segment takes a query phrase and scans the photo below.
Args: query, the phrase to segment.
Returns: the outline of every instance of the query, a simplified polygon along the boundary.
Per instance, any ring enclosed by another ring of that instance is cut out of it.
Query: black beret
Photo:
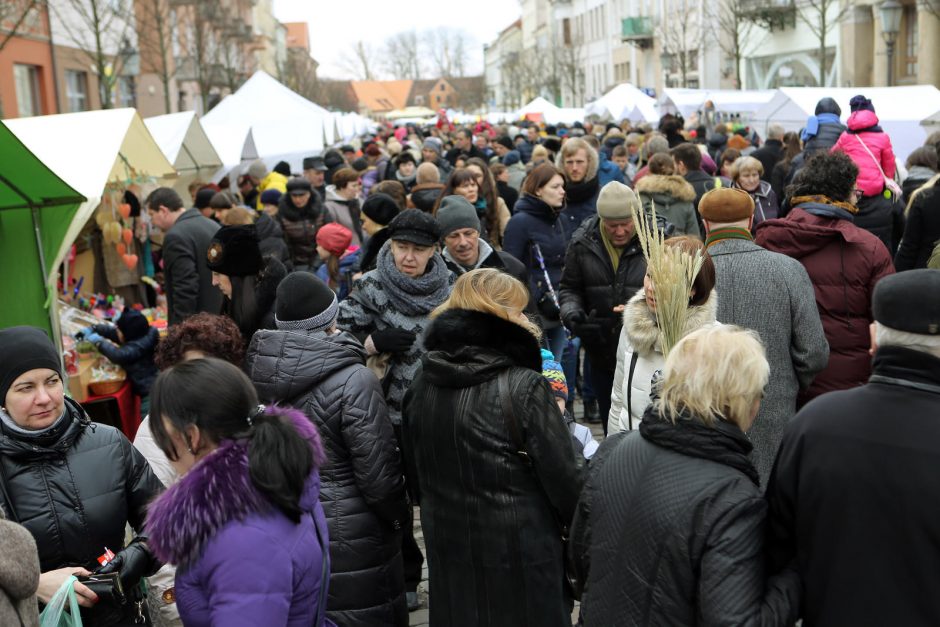
[[[286,184],[287,193],[292,194],[296,193],[298,194],[307,193],[312,191],[311,183],[305,178],[301,177],[293,177]]]
[[[228,276],[248,276],[257,274],[263,268],[263,262],[261,254],[255,225],[246,225],[224,226],[217,231],[210,242],[207,252],[207,262],[210,270]]]
[[[409,242],[421,246],[428,246],[435,245],[441,237],[441,229],[435,218],[430,214],[417,209],[408,209],[395,217],[388,225],[389,239]]]
[[[879,281],[874,290],[872,307],[875,320],[884,326],[900,331],[924,335],[940,335],[940,269],[915,269],[887,276]]]
[[[387,194],[381,193],[374,193],[367,198],[361,207],[361,211],[375,223],[384,226],[388,225],[400,212],[400,208],[393,198]]]

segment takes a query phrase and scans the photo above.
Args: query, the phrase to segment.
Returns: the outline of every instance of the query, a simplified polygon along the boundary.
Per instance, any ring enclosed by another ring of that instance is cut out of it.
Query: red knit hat
[[[337,257],[342,257],[351,243],[352,239],[352,233],[349,229],[342,225],[337,223],[328,223],[319,228],[316,235],[316,243],[321,246],[331,254]]]

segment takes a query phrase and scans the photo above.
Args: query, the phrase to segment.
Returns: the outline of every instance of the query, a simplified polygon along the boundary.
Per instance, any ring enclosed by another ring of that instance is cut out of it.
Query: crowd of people
[[[66,396],[60,356],[54,342],[37,327],[0,329],[0,442],[1,624],[30,625],[61,590],[74,590],[84,625],[408,625],[426,560],[431,625],[571,626],[573,619],[584,625],[746,625],[939,624],[934,471],[940,410],[940,136],[932,136],[901,165],[869,99],[857,95],[844,125],[838,103],[824,97],[800,134],[771,123],[764,138],[748,127],[685,128],[683,119],[665,115],[656,129],[629,124],[409,126],[386,130],[303,160],[302,172],[254,161],[234,183],[193,184],[189,199],[158,187],[142,202],[157,238],[155,262],[167,301],[169,326],[164,338],[131,306],[113,323],[86,329],[85,338],[126,369],[142,402],[142,420],[132,444],[118,429],[91,422],[81,405]],[[647,231],[675,258],[699,260],[679,304],[676,342],[668,341],[664,309],[674,286],[653,271]],[[424,552],[413,534],[416,510],[424,536]],[[604,435],[600,446],[585,424]]]

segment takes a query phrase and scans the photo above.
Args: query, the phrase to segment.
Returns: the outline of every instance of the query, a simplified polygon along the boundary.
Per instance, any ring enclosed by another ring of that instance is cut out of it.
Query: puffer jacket
[[[856,184],[866,196],[880,195],[885,189],[884,177],[893,178],[896,171],[895,156],[893,152],[890,137],[880,129],[878,116],[870,110],[860,110],[852,113],[847,120],[847,130],[841,135],[830,151],[841,151],[848,155],[858,167],[859,173]]]
[[[365,365],[365,350],[356,339],[345,333],[278,331],[258,331],[249,346],[246,361],[247,371],[263,401],[287,404],[302,410],[320,431],[328,460],[320,469],[320,501],[330,529],[331,576],[328,616],[339,625],[407,625],[399,531],[408,517],[401,462],[379,381]]]
[[[635,188],[645,211],[649,212],[654,205],[658,217],[662,217],[675,227],[674,235],[691,235],[701,238],[701,233],[695,211],[696,190],[683,177],[676,175],[658,175],[648,174],[637,183]]]
[[[584,333],[580,336],[583,343],[597,363],[603,363],[611,373],[616,365],[616,343],[622,323],[620,315],[613,311],[613,307],[625,304],[642,286],[647,267],[638,238],[633,237],[622,251],[616,274],[601,238],[600,218],[595,216],[585,222],[575,235],[568,248],[560,284],[561,317],[567,327],[577,333],[571,318],[582,312],[590,321],[588,324],[597,324],[597,334],[593,333],[594,327],[589,327],[592,333]]]
[[[528,270],[530,279],[529,285],[530,295],[535,301],[542,315],[544,328],[553,328],[559,326],[559,312],[552,301],[549,286],[535,252],[535,244],[539,246],[551,286],[558,295],[565,259],[567,239],[565,235],[562,216],[539,198],[528,194],[522,194],[516,206],[516,212],[508,222],[503,240],[503,250],[522,262]]]
[[[119,343],[116,326],[109,324],[98,324],[93,327],[95,332],[111,342],[99,342],[96,346],[99,352],[112,362],[124,368],[131,381],[134,394],[143,397],[149,396],[150,389],[158,374],[153,358],[155,349],[159,341],[159,331],[151,326],[144,336],[123,344]]]
[[[249,473],[249,440],[222,440],[218,447],[203,458],[149,507],[147,525],[154,550],[165,562],[179,565],[175,587],[177,604],[184,626],[195,627],[274,625],[288,627],[331,626],[329,620],[320,620],[329,582],[329,561],[325,548],[329,540],[322,509],[318,501],[319,483],[317,468],[325,459],[318,432],[300,411],[269,407],[266,413],[286,416],[312,448],[313,466],[300,494],[298,521],[292,520],[259,490]]]
[[[563,589],[563,551],[559,525],[569,523],[581,484],[581,463],[548,384],[541,373],[541,359],[537,338],[522,326],[491,314],[460,309],[446,311],[434,320],[424,339],[428,352],[404,402],[403,445],[410,479],[418,491],[433,600],[430,606],[430,624],[463,627],[490,625],[497,627],[567,627],[571,621]],[[523,445],[532,463],[528,465],[520,456],[507,427],[499,389],[499,375],[503,374]]]
[[[125,546],[125,528],[128,523],[138,533],[142,532],[147,504],[164,489],[145,460],[120,431],[109,426],[91,422],[79,404],[70,399],[65,399],[66,417],[53,431],[38,438],[27,440],[0,427],[0,472],[12,503],[0,494],[0,503],[11,518],[26,527],[36,541],[42,573],[68,566],[80,566],[93,570],[99,566],[97,559],[107,547],[116,553]],[[81,609],[84,625],[130,624],[137,612],[133,604],[128,604],[124,617],[104,616],[110,608]],[[156,561],[148,575],[154,573],[159,565]]]
[[[38,627],[39,623],[36,598],[36,593],[39,583],[40,571],[36,543],[28,531],[16,523],[4,519],[0,512],[0,536],[4,547],[0,554],[0,625],[15,627]]]
[[[887,249],[877,237],[853,224],[850,219],[837,216],[830,206],[817,203],[803,203],[792,209],[785,218],[765,221],[756,230],[755,243],[769,250],[785,254],[801,262],[812,281],[817,305],[830,350],[828,367],[817,375],[809,389],[800,392],[800,405],[825,392],[852,388],[864,384],[871,373],[870,339],[869,326],[873,319],[871,311],[872,296],[875,285],[881,278],[895,272]]]
[[[897,271],[927,267],[928,262],[935,247],[940,241],[940,188],[936,184],[931,188],[922,191],[915,196],[909,209],[901,242],[894,260]]]
[[[630,299],[623,313],[623,324],[616,353],[617,361],[611,397],[611,407],[608,419],[608,434],[637,428],[652,398],[652,381],[656,372],[661,370],[666,363],[662,352],[661,337],[654,313],[650,311],[646,303],[645,293],[640,290]],[[701,328],[715,324],[718,307],[718,295],[714,290],[703,305],[690,307],[683,336]],[[630,369],[634,354],[638,355],[636,364],[631,377]]]
[[[277,219],[290,252],[290,261],[294,270],[304,270],[315,268],[320,264],[316,249],[316,233],[321,225],[333,221],[323,207],[317,194],[311,194],[310,199],[305,207],[299,208],[294,206],[288,194],[283,195],[278,208]]]
[[[654,626],[700,625],[715,626],[782,626],[794,624],[800,608],[800,577],[790,566],[777,573],[765,573],[763,550],[767,508],[758,486],[758,475],[747,456],[752,447],[745,434],[734,424],[720,420],[711,428],[691,416],[677,416],[675,424],[649,409],[638,432],[621,433],[608,438],[594,455],[572,526],[570,549],[580,581],[586,581],[581,610],[585,626],[643,625]]]

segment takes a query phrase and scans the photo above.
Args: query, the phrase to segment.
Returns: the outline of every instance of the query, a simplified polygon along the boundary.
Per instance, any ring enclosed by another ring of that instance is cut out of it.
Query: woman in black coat
[[[903,236],[894,260],[895,270],[899,272],[912,269],[925,268],[934,248],[940,241],[940,178],[933,187],[921,190],[914,194],[907,212]]]
[[[400,530],[411,517],[404,490],[402,467],[381,386],[375,375],[365,365],[365,348],[352,336],[335,330],[335,319],[338,308],[335,294],[323,281],[308,272],[293,273],[278,288],[277,329],[256,332],[248,349],[247,370],[263,401],[288,404],[302,410],[317,426],[329,459],[320,469],[320,501],[329,525],[331,573],[327,614],[337,625],[348,626],[406,626],[408,621],[402,560]]]
[[[87,575],[94,570],[119,572],[127,600],[123,604],[99,597],[82,583],[73,583],[79,602],[83,624],[90,627],[134,625],[139,611],[146,613],[139,584],[141,578],[153,574],[160,566],[146,544],[146,536],[137,535],[125,547],[125,528],[128,523],[139,535],[143,530],[147,504],[163,489],[144,458],[134,449],[124,435],[112,427],[91,422],[79,404],[65,397],[58,350],[42,330],[31,327],[12,327],[0,331],[0,503],[10,519],[26,527],[37,543],[41,572],[37,597],[46,604],[71,574]],[[110,549],[117,557],[100,569],[98,559]]]
[[[331,220],[320,199],[306,179],[296,177],[287,182],[287,192],[281,197],[275,218],[280,226],[289,249],[291,266],[295,269],[305,270],[318,267],[320,262],[317,254],[315,237],[319,227]]]
[[[570,606],[565,599],[562,530],[570,521],[580,486],[580,471],[569,434],[542,373],[537,328],[522,315],[529,296],[521,282],[496,269],[477,269],[461,276],[426,333],[422,368],[404,399],[403,441],[406,463],[420,501],[431,592],[430,624],[454,626],[570,626]]]
[[[754,420],[770,370],[757,334],[733,326],[717,325],[694,331],[671,350],[664,367],[660,399],[648,407],[639,431],[609,437],[592,459],[590,473],[573,522],[571,551],[580,581],[586,582],[581,607],[584,626],[641,625],[792,625],[799,614],[800,576],[790,568],[767,579],[764,570],[764,535],[766,504],[761,495],[758,474],[748,457],[752,447],[745,433]]]

